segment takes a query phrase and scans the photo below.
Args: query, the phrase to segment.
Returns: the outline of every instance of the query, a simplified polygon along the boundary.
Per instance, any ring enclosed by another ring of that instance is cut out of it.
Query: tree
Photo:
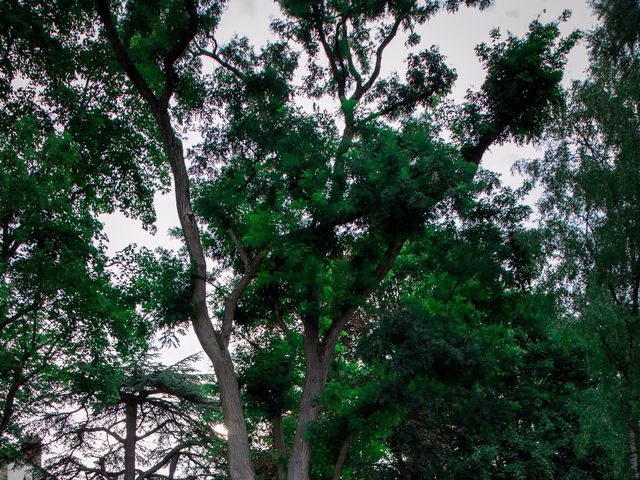
[[[489,72],[481,91],[470,95],[456,122],[457,144],[449,144],[438,138],[438,129],[428,116],[414,113],[421,108],[431,111],[456,78],[435,47],[408,56],[406,80],[379,77],[385,49],[402,30],[408,34],[408,44],[415,47],[420,41],[414,30],[441,8],[441,3],[282,1],[285,19],[273,25],[283,39],[298,44],[308,59],[303,95],[311,98],[328,97],[338,104],[338,115],[317,111],[309,114],[297,106],[292,82],[299,56],[283,41],[270,44],[258,54],[242,39],[219,48],[213,36],[220,4],[173,1],[160,5],[149,2],[119,2],[114,10],[107,0],[97,1],[102,28],[124,72],[155,120],[174,179],[177,207],[189,259],[190,287],[190,321],[216,372],[228,439],[230,472],[233,479],[254,479],[248,436],[238,382],[229,345],[242,301],[257,294],[267,310],[249,318],[256,325],[267,316],[287,333],[297,329],[302,336],[305,371],[287,472],[289,479],[308,479],[311,446],[305,439],[308,426],[318,418],[318,403],[339,338],[380,282],[387,276],[406,241],[421,233],[425,223],[438,216],[438,207],[451,191],[469,182],[488,147],[511,138],[525,140],[541,134],[548,111],[562,99],[559,85],[565,54],[575,40],[574,36],[557,43],[558,25],[534,22],[526,39],[512,38],[478,50]],[[221,313],[216,323],[208,310],[207,254],[217,258],[236,275],[220,301]],[[177,125],[194,118],[202,119],[205,141],[194,158],[193,176],[188,171]],[[455,10],[461,5],[486,7],[489,1],[448,1],[443,7]],[[217,67],[209,79],[202,72],[202,58],[211,59]],[[195,184],[195,204],[190,194]]]
[[[612,419],[627,444],[626,469],[632,479],[640,478],[638,463],[638,359],[639,325],[638,308],[640,284],[640,252],[638,242],[640,222],[636,206],[640,200],[638,160],[640,156],[640,92],[638,85],[640,32],[637,21],[640,16],[640,9],[635,1],[594,1],[593,5],[601,23],[588,37],[591,56],[590,78],[573,86],[568,109],[558,132],[556,143],[543,158],[528,165],[529,173],[543,184],[546,190],[540,204],[542,219],[549,232],[548,254],[556,260],[552,278],[565,290],[569,313],[578,318],[579,327],[588,331],[594,341],[592,365],[600,377],[599,390],[611,392],[607,398],[617,406],[601,405],[602,410],[623,412],[624,424]],[[613,434],[609,447],[617,458],[622,451]]]
[[[129,364],[119,364],[100,367],[102,375],[96,379],[85,372],[74,379],[76,395],[66,410],[50,412],[43,421],[44,432],[56,451],[46,466],[48,472],[60,478],[114,479],[121,478],[128,480],[219,478],[221,466],[215,466],[211,453],[220,439],[210,424],[214,407],[211,397],[205,394],[204,378],[191,370],[189,363],[195,359],[187,359],[169,367],[155,363],[150,358],[142,357]]]
[[[475,201],[466,200],[458,214],[426,231],[424,236],[408,245],[398,259],[393,276],[375,296],[375,308],[368,313],[372,318],[356,327],[364,329],[351,344],[347,341],[332,366],[328,387],[320,400],[321,412],[319,422],[312,430],[314,478],[442,478],[447,479],[492,478],[568,479],[611,478],[607,458],[596,444],[579,445],[581,399],[592,383],[584,360],[587,352],[583,344],[568,342],[562,332],[553,296],[537,290],[533,284],[545,259],[539,248],[539,232],[525,230],[521,224],[528,212],[508,189],[492,191],[495,178],[479,174],[478,184],[489,182]]]
[[[117,347],[122,351],[135,350],[133,332],[142,328],[134,313],[135,304],[128,304],[111,284],[106,265],[105,245],[97,215],[119,208],[144,221],[150,228],[154,218],[152,202],[154,192],[161,186],[163,166],[157,162],[158,155],[148,137],[144,117],[135,118],[135,110],[124,111],[120,108],[133,102],[109,97],[107,86],[118,89],[118,80],[106,72],[98,82],[96,64],[85,61],[100,51],[83,11],[74,6],[61,12],[65,5],[2,3],[0,38],[3,47],[0,68],[0,314],[0,447],[2,462],[14,455],[22,438],[24,422],[43,405],[53,402],[64,389],[65,371],[77,368],[80,363],[102,353],[106,346],[104,338],[111,334],[122,340]]]

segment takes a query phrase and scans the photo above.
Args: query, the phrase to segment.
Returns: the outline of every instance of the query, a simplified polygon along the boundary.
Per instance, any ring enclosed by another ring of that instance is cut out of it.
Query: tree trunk
[[[305,333],[304,347],[305,355],[306,371],[305,380],[299,410],[293,445],[288,465],[287,480],[309,480],[309,465],[311,454],[311,446],[304,438],[308,425],[318,419],[319,408],[316,399],[322,392],[326,382],[330,355],[326,353],[317,340],[317,336]]]
[[[248,438],[236,376],[228,349],[228,340],[213,328],[207,306],[207,272],[206,259],[191,201],[189,175],[185,164],[183,146],[172,125],[169,110],[169,103],[175,88],[176,73],[173,65],[185,51],[197,33],[199,20],[195,2],[185,2],[190,19],[189,25],[181,37],[164,59],[165,84],[163,93],[159,98],[141,74],[122,41],[112,17],[109,0],[97,0],[96,5],[108,39],[123,69],[145,102],[149,105],[158,126],[174,179],[176,207],[191,263],[191,290],[192,324],[203,349],[212,361],[219,384],[224,422],[228,435],[230,475],[232,480],[253,480],[255,476],[251,460]]]
[[[239,387],[230,355],[225,354],[222,362],[214,361],[214,368],[220,392],[221,405],[223,413],[224,423],[227,433],[228,457],[230,468],[231,480],[251,480],[255,478],[255,473],[252,464],[245,419],[243,413]]]
[[[347,455],[349,448],[353,441],[356,435],[356,431],[351,431],[345,438],[342,443],[336,462],[334,466],[334,473],[333,480],[340,480],[344,466],[346,462]]]
[[[196,314],[192,322],[197,337],[203,349],[212,362],[220,392],[221,407],[223,414],[224,425],[227,432],[227,441],[230,476],[232,480],[254,480],[255,474],[251,459],[247,430],[241,402],[240,391],[231,357],[224,343],[213,327],[208,317],[204,318],[201,311],[200,315]]]
[[[282,415],[278,415],[272,419],[272,427],[273,447],[275,451],[274,457],[278,471],[278,476],[279,480],[286,480],[287,476],[287,472],[283,462],[287,455],[282,426]]]
[[[206,302],[206,263],[198,229],[191,203],[188,172],[185,165],[182,143],[174,134],[168,115],[159,118],[160,127],[165,143],[165,149],[170,162],[174,180],[177,210],[193,268],[191,305],[194,311],[192,321],[195,333],[203,349],[212,362],[220,390],[221,404],[227,436],[229,456],[230,475],[232,480],[253,480],[255,476],[251,458],[247,432],[238,383],[229,351],[220,334],[214,330],[210,319]]]
[[[125,425],[126,431],[124,447],[124,480],[135,480],[136,476],[136,449],[137,413],[137,404],[133,398],[127,398],[125,406]]]

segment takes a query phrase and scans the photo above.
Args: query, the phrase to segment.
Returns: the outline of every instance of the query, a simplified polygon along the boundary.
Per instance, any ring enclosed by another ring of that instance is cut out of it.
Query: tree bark
[[[125,405],[125,424],[126,432],[124,446],[124,480],[136,480],[136,449],[137,411],[137,405],[134,398],[127,398]]]
[[[272,419],[272,427],[273,447],[276,453],[275,458],[279,480],[286,480],[287,476],[287,472],[283,462],[287,455],[282,426],[282,415],[278,415]]]
[[[177,75],[173,64],[184,52],[197,33],[199,21],[196,3],[192,0],[184,0],[186,10],[190,18],[188,27],[164,58],[165,87],[159,98],[141,74],[122,41],[112,17],[108,0],[96,0],[97,10],[104,27],[106,35],[125,73],[151,110],[160,132],[165,153],[169,161],[174,181],[176,206],[191,264],[192,271],[190,304],[192,308],[192,324],[203,349],[212,362],[219,385],[225,427],[228,433],[227,441],[229,452],[230,475],[232,480],[253,480],[255,476],[251,460],[248,437],[237,380],[225,338],[213,328],[207,306],[207,271],[206,260],[190,196],[190,181],[184,158],[183,146],[172,125],[169,110],[169,103],[175,87]]]
[[[251,458],[245,419],[243,413],[239,387],[230,355],[225,350],[222,362],[214,361],[214,369],[218,383],[225,427],[227,431],[227,439],[230,473],[232,480],[251,480],[255,478],[255,474]]]
[[[287,480],[309,480],[309,466],[311,454],[311,446],[305,439],[305,434],[309,424],[315,421],[318,417],[319,409],[317,398],[323,391],[327,378],[330,355],[322,348],[322,344],[318,341],[317,332],[309,332],[310,328],[306,326],[305,331],[304,348],[306,369],[305,378],[293,444],[288,466]]]
[[[228,443],[230,473],[232,480],[252,480],[255,476],[251,458],[245,419],[243,413],[239,387],[232,360],[225,342],[219,332],[215,331],[210,319],[206,302],[206,263],[199,232],[191,204],[188,175],[181,141],[175,136],[167,115],[159,121],[165,143],[165,147],[170,163],[174,179],[177,210],[194,271],[192,278],[192,295],[191,302],[193,310],[192,324],[201,346],[212,362],[220,390],[221,404]]]
[[[345,465],[348,451],[357,433],[354,429],[354,431],[349,432],[342,442],[340,450],[338,456],[334,465],[334,473],[333,480],[340,480],[344,466]]]

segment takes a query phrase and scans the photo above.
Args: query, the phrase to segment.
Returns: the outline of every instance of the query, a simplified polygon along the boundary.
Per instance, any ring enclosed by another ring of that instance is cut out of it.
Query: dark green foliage
[[[636,478],[639,473],[633,452],[637,447],[638,396],[637,375],[639,365],[637,348],[640,320],[638,315],[640,251],[637,243],[640,223],[637,207],[640,196],[639,184],[640,123],[637,106],[640,95],[637,82],[639,55],[636,47],[640,33],[637,22],[638,6],[626,1],[593,2],[602,24],[588,36],[592,61],[589,79],[574,84],[567,110],[559,122],[553,145],[542,158],[522,167],[546,188],[540,203],[543,224],[547,230],[546,247],[548,256],[557,259],[547,273],[548,281],[562,292],[569,316],[575,318],[575,327],[590,351],[589,363],[592,373],[599,381],[586,399],[585,438],[599,440],[616,465],[616,478]]]
[[[3,446],[19,432],[15,428],[32,411],[37,411],[40,401],[48,402],[52,393],[64,383],[66,369],[73,370],[93,356],[105,353],[111,346],[107,338],[108,332],[118,339],[112,346],[124,352],[134,350],[146,342],[147,331],[135,314],[134,307],[111,285],[100,240],[100,223],[95,220],[93,207],[99,200],[85,193],[77,180],[84,181],[83,175],[75,176],[75,165],[82,164],[77,147],[68,136],[46,129],[32,117],[24,117],[14,124],[12,130],[2,135],[0,158],[2,173],[0,184],[1,253],[0,260],[1,391]],[[64,358],[62,363],[53,362],[57,358]]]
[[[558,23],[545,24],[535,21],[530,24],[526,38],[520,39],[510,34],[505,41],[499,42],[500,32],[496,30],[492,32],[494,45],[480,44],[476,50],[487,71],[487,76],[479,92],[468,92],[468,101],[454,125],[454,131],[464,144],[463,153],[472,159],[477,157],[474,145],[483,145],[495,141],[500,143],[509,139],[518,142],[528,141],[541,135],[552,112],[557,110],[563,105],[563,94],[560,83],[567,53],[573,46],[579,37],[578,33],[574,33],[556,43],[559,35]],[[570,15],[566,13],[559,20],[563,21]]]
[[[417,27],[441,9],[488,6],[490,1],[281,1],[284,18],[272,23],[278,38],[257,52],[245,38],[220,45],[213,38],[224,2],[134,1],[99,4],[102,30],[95,28],[93,4],[2,5],[0,370],[6,366],[5,406],[11,398],[7,438],[17,445],[22,420],[48,399],[32,384],[45,385],[70,404],[80,403],[86,417],[58,416],[59,431],[70,450],[54,464],[64,477],[84,473],[99,478],[123,463],[120,448],[97,451],[95,433],[139,411],[141,429],[149,424],[157,449],[140,448],[139,464],[161,463],[166,469],[174,457],[164,458],[174,441],[197,448],[180,469],[202,478],[223,476],[226,464],[210,424],[222,421],[196,380],[144,360],[147,345],[154,332],[171,344],[209,301],[200,325],[213,343],[207,347],[224,387],[233,386],[237,369],[245,417],[234,412],[236,422],[249,425],[253,462],[260,477],[283,476],[288,457],[306,440],[313,445],[312,477],[546,479],[606,478],[612,470],[598,443],[583,435],[578,449],[580,394],[593,384],[586,369],[583,344],[572,345],[557,329],[559,314],[554,295],[544,294],[536,285],[542,266],[541,233],[521,226],[528,210],[518,205],[513,191],[493,192],[497,180],[478,172],[478,165],[490,144],[539,139],[564,100],[560,84],[566,53],[576,41],[576,34],[560,40],[558,24],[534,22],[523,39],[494,32],[492,46],[479,45],[477,52],[488,74],[479,93],[471,93],[447,120],[440,109],[457,76],[435,46],[419,49]],[[190,151],[190,176],[176,174],[176,185],[189,184],[193,198],[178,195],[182,225],[202,224],[189,237],[189,257],[162,250],[153,253],[131,247],[108,264],[98,215],[119,209],[153,227],[152,194],[166,186],[163,146],[175,174],[183,161],[177,127],[198,128],[204,141]],[[406,75],[381,77],[382,50],[400,32],[407,35]],[[610,114],[601,133],[622,151],[635,125]],[[631,272],[620,268],[624,261],[608,251],[595,275]],[[617,186],[605,172],[592,167],[584,172],[602,183]],[[582,112],[584,120],[602,111],[603,97]],[[193,243],[203,247],[214,268],[207,271]],[[597,319],[611,306],[589,301]],[[335,102],[325,111],[300,100]],[[78,452],[97,460],[94,466],[82,465]],[[47,64],[38,57],[39,46],[46,39]],[[624,220],[605,225],[611,230],[627,225]],[[107,37],[117,52],[119,64],[104,41]],[[630,107],[629,102],[616,102],[617,113]],[[122,431],[105,433],[121,443]],[[583,95],[594,100],[597,96],[585,86]],[[453,129],[455,141],[447,140],[446,129]],[[33,29],[23,18],[34,16]]]
[[[2,2],[0,37],[3,58],[0,67],[0,380],[0,449],[3,455],[19,442],[25,422],[45,405],[66,397],[70,378],[91,364],[99,356],[110,356],[115,350],[126,356],[144,347],[149,333],[146,323],[136,315],[135,305],[111,284],[99,215],[121,209],[151,228],[155,217],[152,204],[154,192],[165,183],[166,168],[161,165],[154,133],[150,133],[148,120],[136,110],[137,102],[114,95],[123,87],[122,77],[111,71],[102,71],[104,46],[97,42],[85,4],[74,2]]]
[[[296,376],[296,350],[287,339],[283,339],[276,335],[265,335],[263,339],[256,339],[260,344],[253,344],[250,352],[245,356],[246,368],[241,368],[239,377],[247,396],[247,401],[258,416],[266,420],[270,420],[285,413],[295,406],[295,395],[292,390]]]
[[[140,306],[142,313],[146,315],[151,322],[154,330],[165,330],[167,334],[166,339],[170,343],[174,342],[173,337],[174,329],[183,331],[193,312],[188,301],[191,275],[187,260],[183,256],[164,249],[159,249],[153,252],[143,248],[138,251],[132,246],[117,254],[115,261],[122,271],[120,281],[122,287],[130,301]]]
[[[539,262],[537,235],[518,226],[526,212],[514,204],[514,197],[507,192],[477,204],[466,215],[461,229],[451,225],[435,228],[405,251],[399,259],[391,288],[398,305],[392,311],[390,303],[355,349],[340,356],[323,399],[327,411],[313,433],[316,444],[316,479],[332,476],[325,469],[334,462],[342,442],[354,433],[345,478],[433,478],[570,479],[607,478],[611,471],[603,452],[590,444],[579,453],[575,441],[580,429],[580,401],[584,391],[592,385],[585,365],[586,350],[559,336],[554,298],[532,291],[528,282],[533,279]]]

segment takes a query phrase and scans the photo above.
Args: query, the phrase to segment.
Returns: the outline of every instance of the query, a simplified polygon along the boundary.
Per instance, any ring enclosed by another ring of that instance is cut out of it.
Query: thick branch
[[[109,8],[109,0],[97,0],[97,11],[104,26],[107,37],[115,52],[117,59],[124,69],[127,75],[146,102],[148,103],[156,115],[159,113],[160,109],[159,101],[129,55],[119,36]]]
[[[335,55],[331,48],[325,35],[321,13],[315,5],[313,8],[315,27],[317,34],[330,66],[333,77],[337,85],[338,95],[340,99],[345,99],[346,91],[345,79],[339,70]]]
[[[359,299],[364,300],[368,297],[384,278],[391,269],[405,242],[405,239],[396,239],[391,242],[386,250],[384,258],[373,274],[373,281],[369,282],[366,286],[356,293],[355,297]],[[354,303],[344,311],[341,317],[333,321],[325,338],[325,354],[330,355],[336,344],[340,334],[358,309],[358,305]]]
[[[356,90],[354,97],[357,100],[361,98],[373,85],[380,73],[384,51],[396,35],[401,24],[405,18],[403,15],[399,15],[392,26],[390,31],[378,47],[376,51],[376,59],[374,68],[368,80],[360,89]]]
[[[259,251],[249,266],[244,274],[235,286],[225,301],[225,305],[222,324],[222,338],[226,345],[228,345],[233,325],[235,315],[239,299],[246,288],[256,276],[261,265],[266,255],[265,249]]]
[[[273,446],[276,455],[274,455],[277,466],[279,480],[286,480],[286,470],[283,462],[284,462],[287,456],[286,446],[284,438],[284,434],[282,428],[282,415],[276,415],[272,421],[272,438]]]
[[[355,80],[356,82],[356,91],[362,88],[363,80],[355,65],[351,51],[348,39],[347,23],[345,19],[342,23],[342,36],[344,40],[346,47],[346,55],[347,63],[349,71]]]
[[[14,372],[12,380],[4,400],[4,406],[0,420],[0,434],[4,433],[10,422],[14,412],[14,405],[16,397],[20,388],[24,382],[23,372],[24,370],[24,366],[30,355],[25,351],[20,365]]]
[[[462,146],[461,153],[464,160],[477,166],[479,165],[485,153],[492,144],[498,138],[498,134],[489,135],[489,134],[482,137],[474,144],[469,144]]]
[[[174,66],[179,57],[182,55],[197,33],[199,21],[196,4],[193,0],[184,0],[185,7],[189,17],[189,23],[186,29],[178,40],[164,57],[165,85],[160,101],[163,108],[167,108],[170,99],[173,93],[177,79],[177,77]]]

